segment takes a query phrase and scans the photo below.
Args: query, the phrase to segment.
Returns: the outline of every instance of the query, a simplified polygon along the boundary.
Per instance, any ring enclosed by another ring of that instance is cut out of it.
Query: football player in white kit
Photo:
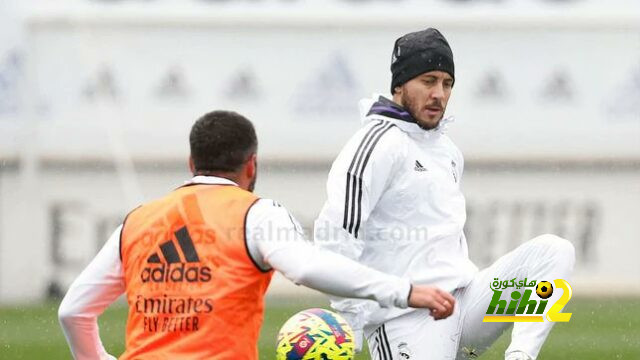
[[[443,300],[443,307],[454,307],[452,315],[439,320],[426,309],[385,309],[371,301],[345,298],[332,298],[332,306],[348,319],[355,331],[366,338],[373,360],[418,359],[465,359],[479,357],[512,323],[482,323],[493,294],[490,285],[495,279],[534,279],[538,281],[570,278],[575,260],[574,246],[568,241],[551,234],[538,236],[500,258],[488,268],[480,270],[470,261],[463,227],[466,219],[465,200],[460,188],[464,162],[462,154],[445,132],[452,119],[443,117],[455,80],[453,56],[448,42],[438,30],[431,28],[402,36],[395,42],[392,58],[391,97],[378,96],[360,101],[363,126],[346,144],[332,165],[327,182],[328,198],[314,226],[316,244],[347,256],[382,272],[408,278],[414,283],[427,284],[452,294],[456,300],[454,305]],[[535,359],[552,327],[552,322],[513,324],[511,342],[505,352],[505,359]],[[562,295],[559,290],[549,299],[551,304]],[[511,289],[506,289],[501,298],[510,300]]]

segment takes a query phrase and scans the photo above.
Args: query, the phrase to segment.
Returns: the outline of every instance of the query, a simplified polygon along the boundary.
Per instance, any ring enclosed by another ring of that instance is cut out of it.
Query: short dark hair
[[[245,117],[235,112],[220,110],[207,113],[199,118],[192,127],[189,138],[191,154],[196,172],[236,172],[248,160],[249,156],[257,151],[257,137],[252,123]]]

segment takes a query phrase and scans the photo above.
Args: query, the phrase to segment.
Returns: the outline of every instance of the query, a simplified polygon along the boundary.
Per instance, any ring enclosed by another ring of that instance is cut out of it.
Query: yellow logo
[[[537,284],[536,289],[536,294],[542,299],[546,299],[550,297],[552,295],[553,291],[553,286],[550,282],[546,281],[542,281]]]
[[[562,279],[557,279],[552,282],[546,281],[539,281],[536,286],[536,280],[527,283],[527,278],[516,283],[515,279],[500,281],[496,277],[490,287],[493,292],[493,296],[489,305],[485,316],[482,322],[545,322],[543,314],[554,291],[554,284],[556,288],[563,290],[561,297],[553,304],[546,314],[546,320],[552,322],[568,322],[571,317],[572,313],[561,313],[562,310],[572,297],[572,289],[569,283]],[[507,304],[507,299],[500,299],[504,290],[511,287],[517,288],[511,292],[511,299]],[[541,300],[532,299],[533,289],[527,289],[535,287],[536,294]],[[524,292],[519,290],[525,288]]]

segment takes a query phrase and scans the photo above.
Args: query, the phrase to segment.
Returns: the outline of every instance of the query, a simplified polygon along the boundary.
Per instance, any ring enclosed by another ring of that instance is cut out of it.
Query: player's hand
[[[419,308],[427,308],[431,310],[431,315],[437,320],[444,319],[450,316],[453,312],[455,304],[455,298],[449,293],[434,286],[426,285],[413,285],[408,304],[410,307]]]

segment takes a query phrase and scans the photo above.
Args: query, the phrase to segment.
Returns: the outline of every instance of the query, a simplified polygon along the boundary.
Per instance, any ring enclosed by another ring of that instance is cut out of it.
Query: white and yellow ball
[[[276,354],[276,360],[349,360],[354,358],[354,338],[352,329],[340,315],[324,309],[314,308],[301,311],[290,318],[282,327],[278,335]]]

